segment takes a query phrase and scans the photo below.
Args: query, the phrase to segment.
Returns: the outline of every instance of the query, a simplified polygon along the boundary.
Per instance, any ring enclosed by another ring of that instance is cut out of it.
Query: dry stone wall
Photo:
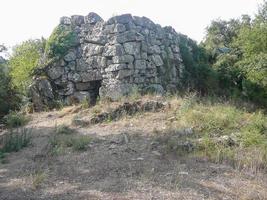
[[[183,73],[183,68],[179,45],[179,36],[172,27],[162,27],[145,17],[139,17],[128,14],[113,17],[106,21],[95,13],[90,13],[86,16],[61,17],[60,24],[67,27],[70,26],[77,36],[77,44],[69,49],[63,57],[43,68],[47,78],[37,76],[34,84],[31,89],[34,104],[46,104],[51,99],[61,99],[70,104],[74,100],[81,101],[86,97],[89,99],[95,99],[99,94],[100,98],[107,97],[113,99],[117,99],[137,88],[162,93],[167,90],[175,90],[179,84]]]

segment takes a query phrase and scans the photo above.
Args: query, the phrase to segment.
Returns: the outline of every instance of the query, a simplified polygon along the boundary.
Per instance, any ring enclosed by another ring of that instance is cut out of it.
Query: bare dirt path
[[[0,164],[0,200],[58,199],[62,200],[85,199],[91,200],[98,199],[116,200],[129,199],[225,199],[267,199],[267,175],[255,175],[239,172],[226,165],[214,164],[202,159],[198,159],[190,156],[180,156],[164,153],[159,145],[155,144],[153,137],[153,130],[164,128],[166,117],[163,111],[156,113],[147,113],[130,117],[114,122],[109,122],[81,128],[75,127],[77,134],[91,135],[92,140],[85,151],[80,152],[68,151],[62,154],[52,156],[48,154],[48,140],[55,129],[55,125],[65,124],[70,125],[75,113],[69,112],[62,116],[62,112],[57,111],[48,113],[34,114],[28,127],[33,127],[33,144],[19,152],[8,154],[8,163]]]

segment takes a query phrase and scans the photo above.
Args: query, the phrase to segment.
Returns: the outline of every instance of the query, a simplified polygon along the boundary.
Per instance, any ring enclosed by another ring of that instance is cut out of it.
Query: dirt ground
[[[187,200],[194,199],[221,199],[225,200],[236,199],[267,199],[267,174],[252,174],[238,171],[226,165],[210,163],[206,160],[190,156],[179,156],[162,152],[160,146],[155,145],[153,138],[154,131],[166,128],[166,120],[171,117],[163,111],[155,113],[147,112],[113,122],[109,122],[83,127],[75,127],[71,125],[72,119],[77,114],[74,108],[70,107],[60,111],[39,113],[31,115],[32,121],[26,126],[32,129],[33,140],[30,146],[7,156],[7,163],[0,164],[0,200],[29,200],[33,199],[58,200],[71,200],[75,199],[90,200],[104,199],[108,200],[145,199],[183,199]],[[77,134],[90,135],[93,139],[85,151],[80,152],[68,151],[63,154],[53,156],[48,154],[48,143],[50,135],[55,131],[55,125],[66,124],[77,130]]]

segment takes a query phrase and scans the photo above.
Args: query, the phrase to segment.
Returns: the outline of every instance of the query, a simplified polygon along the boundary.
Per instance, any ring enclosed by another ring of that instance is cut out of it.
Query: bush
[[[184,89],[197,91],[202,94],[208,94],[215,93],[218,87],[217,75],[215,71],[210,67],[208,60],[208,55],[205,49],[192,40],[183,35],[180,35],[180,42],[179,44],[181,55],[185,69],[182,75],[182,86]]]
[[[77,37],[76,33],[72,30],[71,26],[61,25],[60,25],[56,27],[53,32],[49,38],[46,43],[45,50],[46,55],[50,58],[60,58],[65,55],[65,54],[70,48],[75,46],[77,43]]]
[[[5,124],[6,124],[8,128],[15,128],[26,125],[28,123],[29,119],[30,118],[27,118],[24,114],[16,112],[11,112],[11,113],[5,116],[4,118]]]
[[[9,113],[10,111],[18,108],[20,101],[20,99],[18,95],[18,92],[12,87],[10,74],[8,72],[8,66],[5,60],[4,63],[0,63],[0,122],[4,115],[5,115]],[[1,57],[0,55],[0,59],[1,61]]]
[[[32,82],[33,72],[34,70],[37,66],[40,58],[44,50],[45,39],[40,39],[42,40],[36,39],[38,40],[29,40],[25,41],[18,45],[13,48],[13,51],[9,61],[10,71],[10,75],[12,79],[12,83],[13,87],[16,87],[21,94],[26,95],[27,95],[28,88],[29,86]]]

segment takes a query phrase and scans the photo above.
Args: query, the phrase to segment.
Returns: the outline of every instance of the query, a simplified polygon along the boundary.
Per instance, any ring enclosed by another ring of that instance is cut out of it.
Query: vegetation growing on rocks
[[[29,40],[15,47],[11,56],[4,59],[0,55],[0,120],[1,124],[0,139],[0,198],[19,199],[54,199],[66,195],[70,199],[80,199],[84,197],[100,199],[117,199],[121,197],[139,199],[166,199],[170,198],[197,199],[201,197],[209,199],[267,199],[267,127],[266,104],[267,100],[266,65],[267,61],[266,30],[267,1],[264,1],[255,17],[245,15],[238,19],[213,21],[207,29],[206,37],[200,44],[168,27],[163,28],[144,17],[140,18],[129,14],[113,17],[105,22],[95,12],[85,16],[63,17],[48,40]],[[30,101],[34,102],[47,112],[35,113]],[[42,73],[33,75],[38,65],[43,65]],[[19,111],[27,105],[31,105],[31,113]],[[0,53],[7,49],[0,45]],[[35,84],[28,90],[33,78]]]
[[[71,26],[63,25],[58,25],[53,31],[49,38],[48,39],[45,46],[45,52],[48,57],[48,59],[54,59],[54,58],[58,59],[65,55],[70,48],[75,46],[77,43],[77,37],[76,33],[72,30]]]

